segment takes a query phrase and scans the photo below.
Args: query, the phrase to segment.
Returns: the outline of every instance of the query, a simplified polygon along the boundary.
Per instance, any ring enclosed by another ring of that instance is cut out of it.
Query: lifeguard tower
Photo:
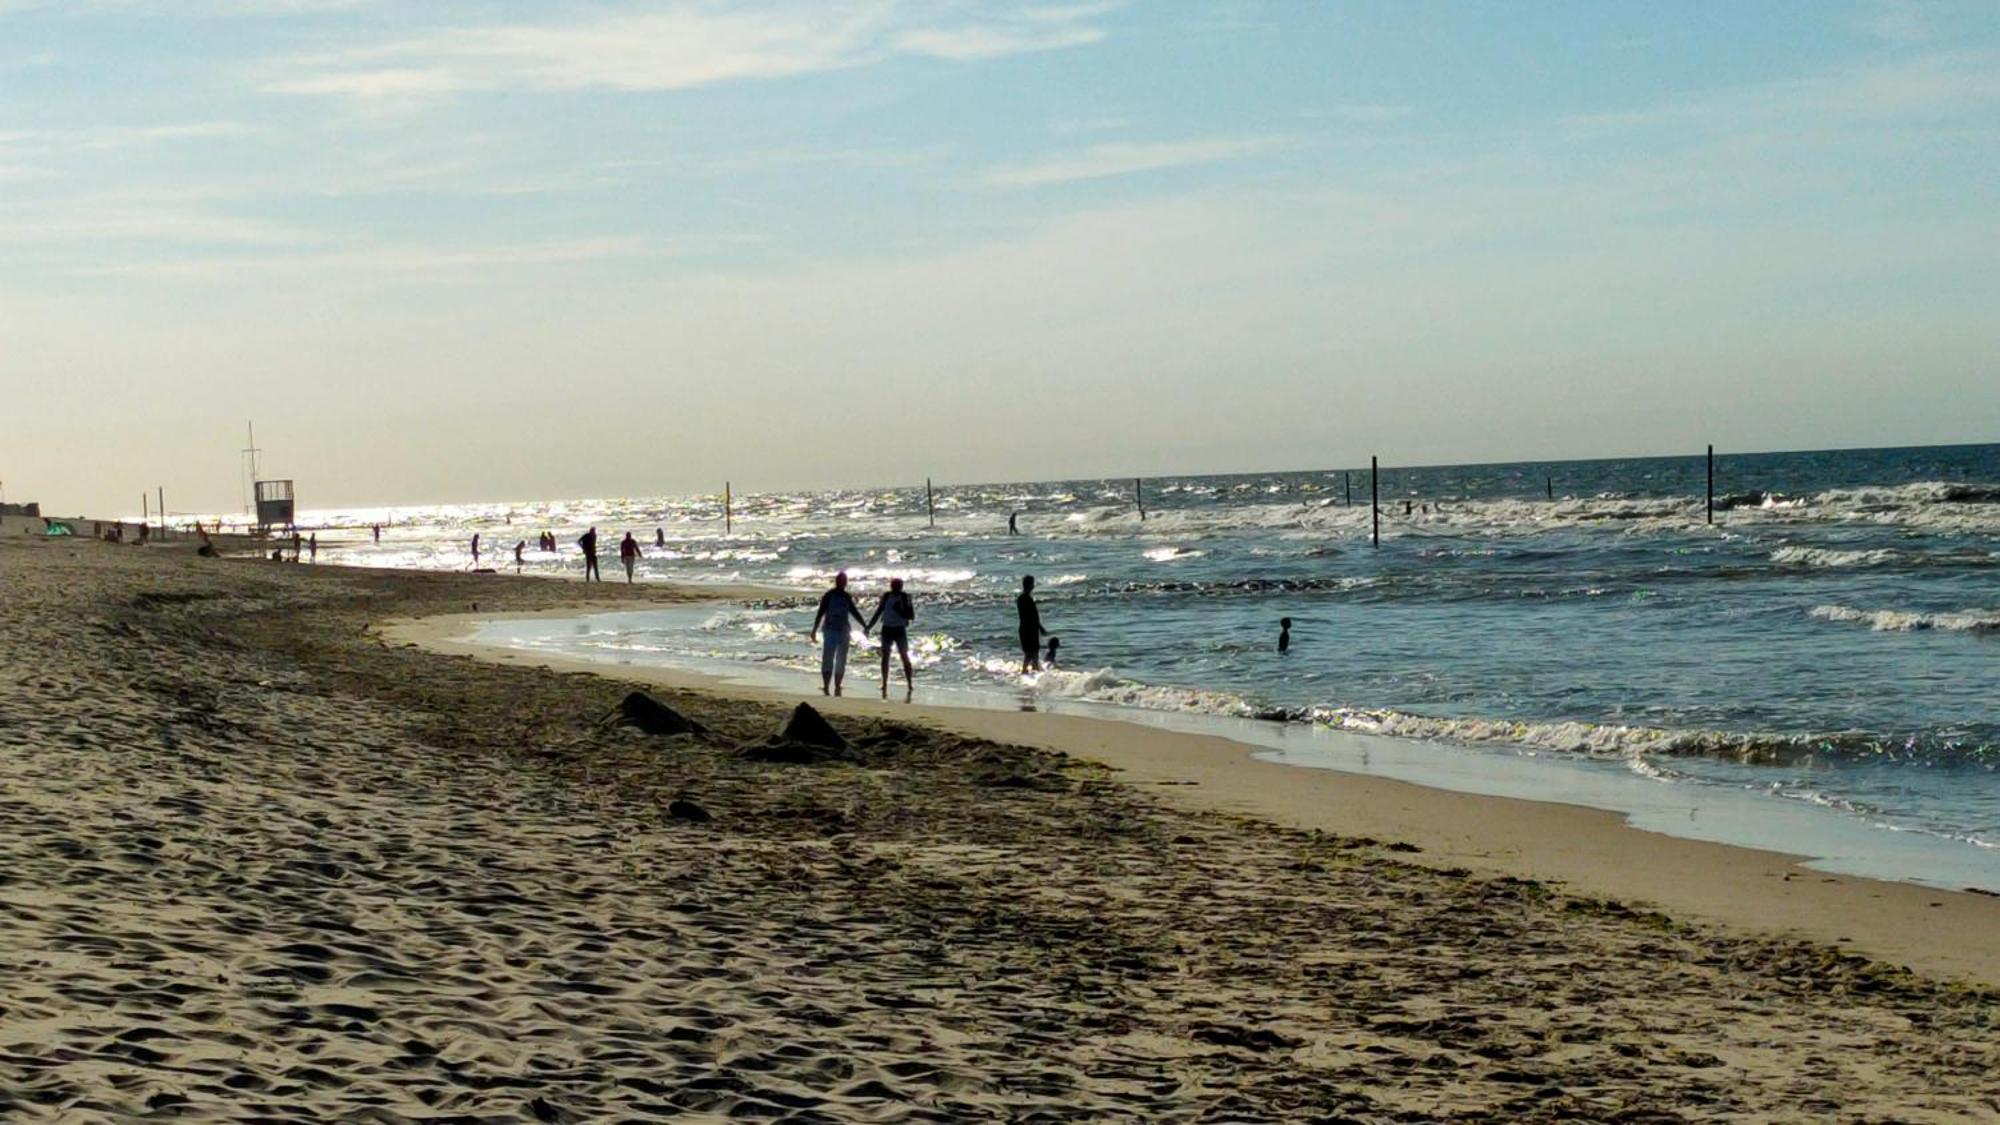
[[[255,481],[256,528],[259,534],[266,534],[271,527],[289,527],[295,524],[295,506],[293,480],[283,480]]]

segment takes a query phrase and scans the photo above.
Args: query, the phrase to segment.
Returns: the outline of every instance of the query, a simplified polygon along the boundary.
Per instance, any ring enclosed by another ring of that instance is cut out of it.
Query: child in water
[[[1280,654],[1288,653],[1291,642],[1290,631],[1292,624],[1292,619],[1287,617],[1280,620],[1281,630],[1277,645],[1277,649]]]
[[[1059,636],[1049,636],[1044,662],[1045,666],[1051,668],[1056,666],[1058,650],[1061,644]]]

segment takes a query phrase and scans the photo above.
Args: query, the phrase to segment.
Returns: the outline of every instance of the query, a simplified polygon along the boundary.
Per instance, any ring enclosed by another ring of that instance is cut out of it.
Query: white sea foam
[[[1827,621],[1866,624],[1874,631],[1889,632],[1904,632],[1926,630],[1981,633],[1986,632],[2000,632],[2000,609],[1981,609],[1939,613],[1885,609],[1864,609],[1834,604],[1814,606],[1810,611],[1811,616]]]
[[[1770,556],[1772,562],[1782,566],[1815,567],[1865,567],[1887,565],[1895,562],[1902,557],[1898,552],[1886,549],[1852,550],[1794,546],[1777,548]]]

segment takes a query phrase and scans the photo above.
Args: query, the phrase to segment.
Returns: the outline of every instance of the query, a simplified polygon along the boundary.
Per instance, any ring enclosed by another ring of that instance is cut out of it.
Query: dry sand
[[[735,751],[777,725],[777,706],[686,690],[655,693],[714,728],[705,738],[656,739],[598,722],[626,689],[611,679],[457,659],[384,642],[366,626],[380,617],[555,607],[580,595],[575,584],[483,576],[401,575],[193,557],[185,550],[0,539],[0,1119],[73,1121],[164,1117],[299,1120],[642,1120],[688,1112],[812,1121],[1123,1118],[1153,1120],[1989,1120],[2000,1114],[2000,997],[1808,943],[1689,923],[1575,889],[1457,867],[1411,845],[1203,809],[1174,786],[1134,785],[1077,758],[844,712],[834,719],[863,749],[856,763],[793,767],[747,761]],[[607,585],[590,593],[622,603],[674,595]],[[695,801],[713,820],[674,818],[672,800]]]

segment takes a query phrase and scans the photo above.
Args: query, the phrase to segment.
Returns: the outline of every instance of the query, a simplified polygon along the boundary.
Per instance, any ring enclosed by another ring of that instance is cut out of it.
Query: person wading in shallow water
[[[881,656],[881,696],[886,699],[890,672],[891,647],[899,651],[906,685],[906,699],[913,694],[913,671],[908,649],[907,627],[914,621],[914,606],[910,595],[904,591],[902,578],[891,579],[889,592],[885,593],[863,629],[872,628],[879,622],[881,626],[879,637]]]
[[[1291,633],[1292,619],[1288,617],[1280,619],[1281,629],[1277,644],[1277,651],[1281,654],[1288,653],[1291,643]]]
[[[820,599],[809,637],[817,641],[824,632],[821,665],[823,694],[841,695],[850,641],[849,620],[861,626],[865,637],[870,626],[861,616],[847,589],[848,576],[841,572],[836,574],[834,586]]]
[[[1047,630],[1042,626],[1038,608],[1032,595],[1035,583],[1033,576],[1024,576],[1022,583],[1022,592],[1017,598],[1017,611],[1019,615],[1019,637],[1023,653],[1022,675],[1041,670],[1040,654],[1042,638],[1047,635]]]
[[[627,576],[628,585],[632,583],[636,562],[641,556],[640,548],[633,535],[628,531],[620,545],[620,560]]]
[[[597,546],[598,538],[596,530],[593,525],[577,541],[584,554],[586,568],[585,581],[589,581],[593,578],[600,582],[602,581],[597,554]]]

